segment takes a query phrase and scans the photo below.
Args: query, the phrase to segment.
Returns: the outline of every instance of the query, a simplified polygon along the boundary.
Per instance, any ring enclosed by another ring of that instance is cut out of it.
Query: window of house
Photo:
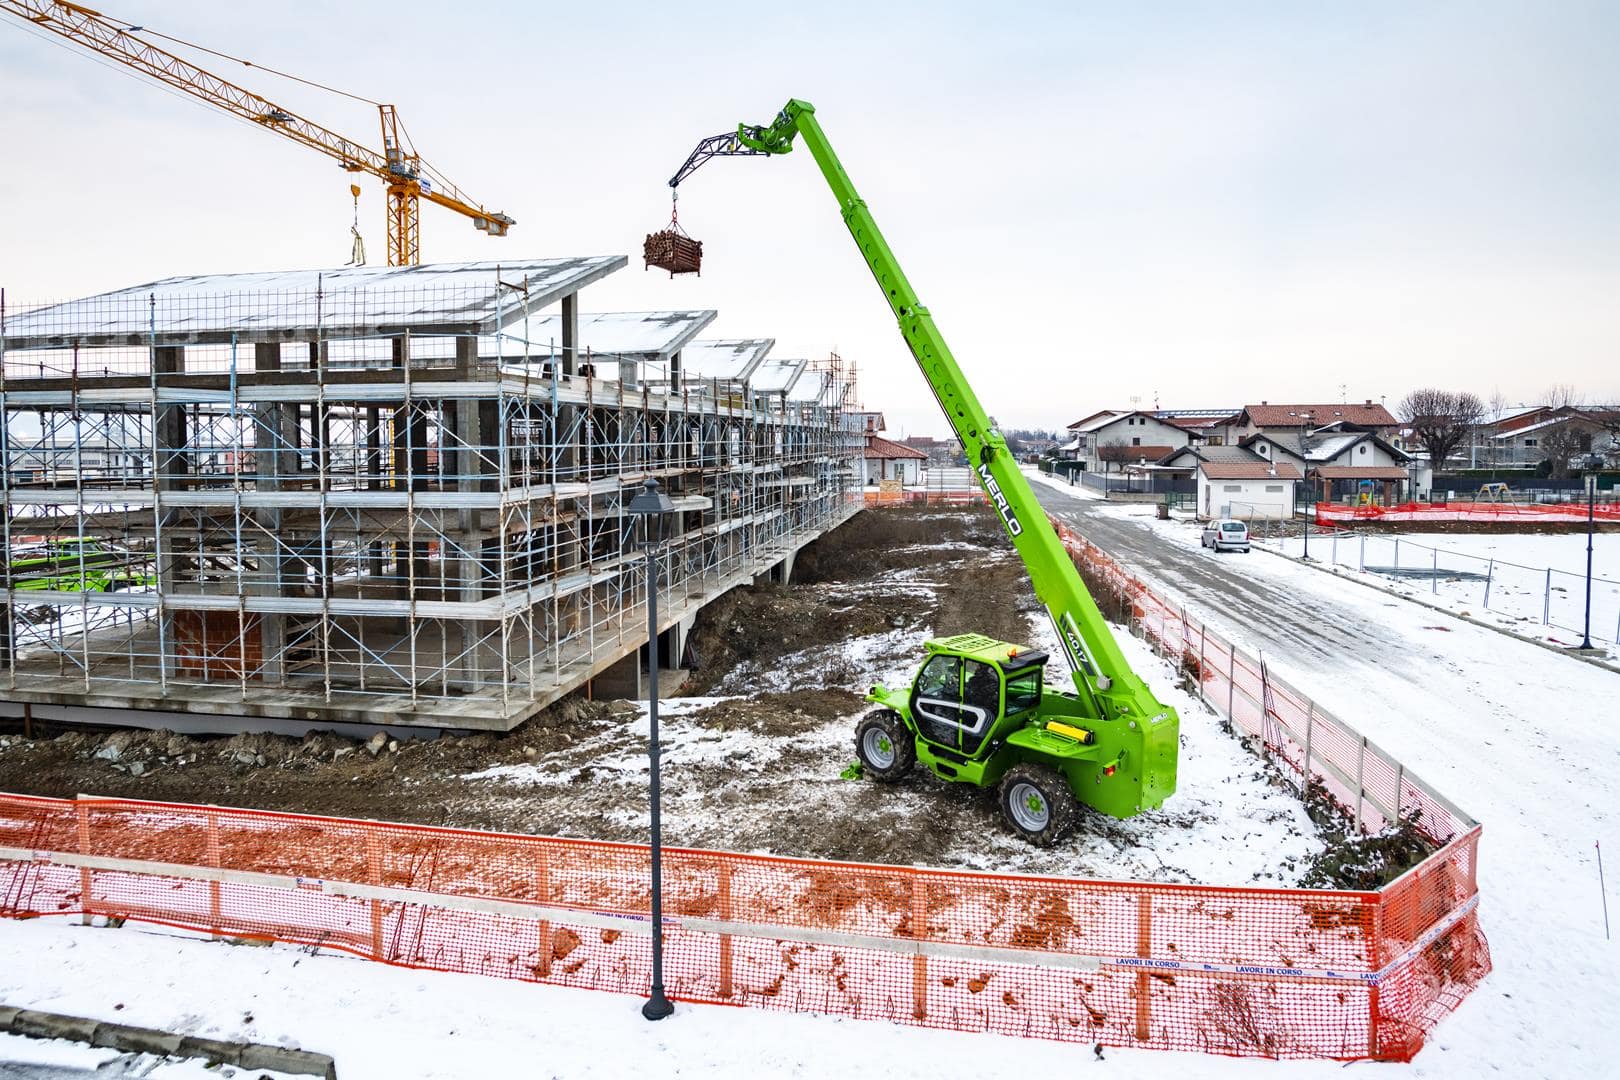
[[[1538,440],[1534,438],[1526,438],[1523,445],[1527,448],[1535,448],[1538,444]]]
[[[1132,446],[1141,446],[1141,437],[1134,437],[1132,440]]]
[[[1358,454],[1366,454],[1368,449],[1366,445],[1361,445],[1358,449]]]
[[[1266,485],[1265,490],[1268,493],[1281,494],[1284,490],[1284,485]]]
[[[1223,490],[1227,493],[1241,493],[1243,489],[1242,485],[1230,484],[1224,486]]]

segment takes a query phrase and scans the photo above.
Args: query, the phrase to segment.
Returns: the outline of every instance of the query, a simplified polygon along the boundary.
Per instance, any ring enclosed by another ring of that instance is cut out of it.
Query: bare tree
[[[1544,393],[1545,406],[1566,416],[1565,421],[1539,430],[1537,449],[1548,470],[1548,478],[1565,479],[1569,473],[1570,460],[1576,455],[1592,448],[1592,424],[1581,409],[1585,399],[1584,394],[1571,384],[1553,384]]]
[[[1612,466],[1620,464],[1620,406],[1605,406],[1607,407],[1586,410],[1586,414],[1601,427],[1606,436],[1605,445],[1593,447],[1602,453],[1606,465]]]
[[[1121,439],[1115,439],[1097,445],[1096,455],[1099,461],[1103,462],[1105,475],[1109,472],[1107,465],[1120,465],[1131,460],[1131,452],[1132,448]]]
[[[1591,448],[1591,434],[1577,418],[1572,417],[1537,431],[1538,441],[1537,449],[1548,469],[1547,476],[1552,479],[1562,479],[1568,476],[1571,459],[1576,455]]]
[[[1555,410],[1573,408],[1578,408],[1585,402],[1584,394],[1578,391],[1572,384],[1554,384],[1548,388],[1544,395],[1544,403],[1547,408]]]
[[[1509,407],[1508,397],[1496,386],[1487,402],[1490,428],[1488,429],[1491,437],[1486,439],[1484,445],[1486,464],[1493,467],[1499,463],[1502,448],[1495,436],[1500,423],[1506,415]]]
[[[1437,472],[1443,470],[1449,457],[1467,444],[1475,428],[1484,418],[1486,411],[1484,403],[1473,393],[1448,391],[1435,388],[1423,388],[1411,392],[1399,403],[1398,410],[1403,419],[1412,427],[1414,436],[1428,454],[1432,468]]]

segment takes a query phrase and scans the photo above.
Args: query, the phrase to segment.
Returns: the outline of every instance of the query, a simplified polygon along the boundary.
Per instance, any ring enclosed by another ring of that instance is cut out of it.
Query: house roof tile
[[[1394,427],[1399,422],[1382,404],[1322,404],[1246,405],[1243,411],[1256,427],[1304,427],[1307,423],[1315,427],[1339,421],[1365,426]],[[1312,418],[1308,421],[1303,418],[1307,413]]]
[[[1292,462],[1272,463],[1260,460],[1249,462],[1204,462],[1198,467],[1207,478],[1217,480],[1259,479],[1298,480],[1303,478]]]
[[[926,460],[928,455],[921,451],[876,435],[868,435],[866,439],[866,453],[868,457],[887,460],[900,459],[917,459]]]

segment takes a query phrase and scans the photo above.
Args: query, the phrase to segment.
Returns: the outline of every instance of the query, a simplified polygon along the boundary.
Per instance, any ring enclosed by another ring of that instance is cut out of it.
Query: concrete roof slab
[[[404,333],[491,333],[522,318],[524,288],[529,309],[543,308],[627,265],[624,255],[553,259],[435,264],[401,267],[343,267],[334,269],[178,276],[12,315],[6,319],[5,342],[7,350],[74,346],[161,346],[309,340],[318,333],[331,338],[381,337]]]

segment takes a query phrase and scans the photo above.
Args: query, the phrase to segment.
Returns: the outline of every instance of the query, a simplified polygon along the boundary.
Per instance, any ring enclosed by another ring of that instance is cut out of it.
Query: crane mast
[[[493,236],[505,236],[515,220],[503,213],[484,209],[443,178],[431,176],[418,155],[405,149],[395,106],[379,105],[384,150],[381,154],[135,35],[143,28],[127,26],[89,8],[62,0],[0,0],[0,10],[136,71],[156,81],[336,159],[346,171],[370,173],[387,184],[388,265],[414,265],[420,262],[419,200],[424,199],[470,219],[474,227]]]

